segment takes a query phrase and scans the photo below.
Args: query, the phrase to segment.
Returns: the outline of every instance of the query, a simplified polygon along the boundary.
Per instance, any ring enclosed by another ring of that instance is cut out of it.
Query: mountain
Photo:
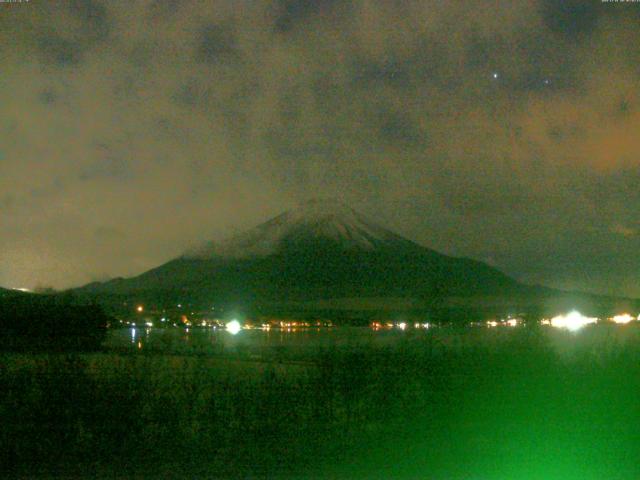
[[[521,296],[540,292],[543,288],[523,285],[494,268],[475,260],[446,256],[402,237],[376,224],[354,210],[336,201],[312,200],[280,215],[246,232],[219,243],[210,242],[160,266],[135,277],[90,284],[77,290],[78,293],[106,296],[131,297],[170,302],[182,300],[205,304],[234,302],[266,304],[312,302],[342,299],[377,299],[378,303],[390,302],[394,299],[411,299],[423,304],[432,304],[442,298],[465,298],[485,296]]]

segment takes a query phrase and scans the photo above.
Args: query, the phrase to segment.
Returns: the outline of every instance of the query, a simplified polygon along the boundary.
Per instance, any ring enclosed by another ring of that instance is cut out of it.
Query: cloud
[[[638,104],[638,11],[617,5],[540,1],[463,2],[295,0],[262,1],[150,0],[126,3],[94,1],[55,5],[30,2],[8,10],[0,20],[0,55],[6,70],[0,95],[0,212],[2,263],[0,284],[67,286],[106,276],[133,275],[167,260],[199,241],[214,240],[268,218],[312,195],[335,196],[417,241],[450,254],[487,259],[524,280],[640,294],[633,281],[637,265],[627,257],[638,236],[621,234],[637,225]],[[597,251],[618,267],[622,280],[613,287]]]

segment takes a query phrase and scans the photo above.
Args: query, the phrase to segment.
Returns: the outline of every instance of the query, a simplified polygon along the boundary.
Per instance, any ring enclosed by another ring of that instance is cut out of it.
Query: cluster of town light
[[[595,317],[588,317],[583,315],[579,312],[574,310],[569,313],[558,315],[549,319],[542,319],[540,323],[546,325],[561,329],[565,329],[571,331],[576,331],[587,325],[594,324],[601,320]],[[510,318],[499,320],[490,320],[486,322],[486,327],[491,327],[506,326],[515,327],[523,323],[522,319],[509,317]],[[606,320],[618,324],[626,324],[636,320],[640,320],[640,314],[637,318],[627,313],[612,316]]]
[[[558,328],[566,329],[572,331],[577,331],[585,326],[599,322],[599,318],[583,316],[579,311],[573,311],[565,315],[559,315],[549,319],[543,319],[541,323],[544,325],[549,325]],[[626,324],[636,320],[640,320],[640,314],[637,318],[627,313],[616,315],[608,319],[610,321],[617,324]]]
[[[402,330],[406,330],[410,325],[406,322],[402,321],[394,323],[392,322],[383,322],[375,321],[370,324],[370,327],[374,330],[384,330],[396,328]],[[417,322],[413,324],[413,329],[428,329],[434,325],[428,322],[422,323]]]
[[[516,318],[509,317],[506,319],[502,319],[498,321],[496,320],[490,320],[485,323],[489,327],[495,327],[502,326],[515,327],[521,324],[523,320]]]
[[[576,311],[573,311],[568,314],[555,316],[548,321],[550,326],[566,329],[572,331],[578,330],[587,325],[596,323],[598,319],[593,317],[587,317]]]
[[[572,331],[576,331],[587,325],[596,323],[602,320],[595,317],[588,317],[583,315],[577,311],[571,311],[570,313],[558,315],[549,319],[541,319],[540,324],[550,326],[561,329],[566,329]],[[499,319],[495,319],[479,322],[471,322],[470,326],[485,326],[490,328],[501,327],[517,327],[525,324],[524,318],[519,317],[510,317]],[[406,330],[409,325],[405,322],[398,322],[396,323],[375,321],[370,324],[373,330],[380,330],[396,328],[400,330]],[[619,325],[626,324],[637,320],[640,321],[640,315],[635,317],[627,313],[623,313],[604,320],[606,322],[612,322]],[[413,323],[414,329],[429,329],[435,325],[428,323]]]
[[[549,319],[542,319],[540,323],[546,325],[571,331],[576,331],[587,325],[599,322],[599,318],[583,316],[580,312],[574,310],[567,314],[561,314]],[[505,319],[495,320],[489,320],[484,323],[488,327],[494,327],[503,326],[516,327],[523,323],[522,319],[509,316]],[[384,323],[375,321],[370,326],[375,330],[395,328],[402,330],[406,330],[409,325],[405,322],[401,321],[396,323],[388,322]],[[627,313],[622,313],[609,318],[608,321],[618,324],[627,324],[633,321],[640,320],[640,315],[635,317]],[[233,319],[224,325],[226,331],[233,335],[237,334],[244,328],[252,328],[249,326],[243,327],[238,320]],[[280,321],[279,326],[289,330],[293,327],[305,327],[312,325],[308,322],[284,322]],[[415,329],[428,329],[433,325],[429,323],[416,323],[413,325]],[[144,312],[144,305],[138,305],[135,312],[140,313]],[[262,325],[262,330],[269,330],[272,325],[267,323]],[[187,321],[186,316],[182,315],[182,322],[188,326],[192,323]],[[155,326],[152,322],[147,320],[144,325],[148,327]],[[200,326],[209,326],[212,325],[203,319]],[[135,327],[136,323],[127,321],[126,324]],[[164,316],[160,321],[164,323],[168,320]],[[472,325],[478,325],[478,323],[472,323]],[[178,303],[178,307],[183,306]]]
[[[627,313],[624,314],[618,315],[617,315],[611,318],[612,321],[617,324],[626,324],[637,319]],[[639,314],[638,320],[640,320],[640,316]]]

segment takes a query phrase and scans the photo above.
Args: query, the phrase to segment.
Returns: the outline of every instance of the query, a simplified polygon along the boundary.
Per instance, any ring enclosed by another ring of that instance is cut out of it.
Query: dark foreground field
[[[243,359],[154,354],[0,354],[0,471],[8,478],[187,478],[484,479],[551,480],[626,479],[640,478],[640,347],[636,326],[628,325],[629,339],[622,341],[608,330],[600,330],[601,341],[560,350],[557,345],[578,340],[532,327],[497,333],[494,341],[436,335],[410,336],[390,346],[356,345],[311,352],[293,362],[255,362]],[[575,335],[595,335],[585,331]]]

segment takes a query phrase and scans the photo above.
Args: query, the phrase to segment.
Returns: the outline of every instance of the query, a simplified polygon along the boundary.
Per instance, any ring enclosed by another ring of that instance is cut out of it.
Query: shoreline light
[[[616,315],[611,318],[612,321],[617,324],[626,324],[636,319],[634,317],[627,313],[623,313],[625,314]]]
[[[584,316],[577,311],[573,311],[566,315],[559,315],[552,318],[549,322],[551,326],[558,328],[564,328],[570,331],[576,331],[580,329],[586,325],[596,323],[597,318],[588,317]]]
[[[230,334],[235,335],[240,332],[241,328],[242,328],[240,324],[237,320],[232,320],[226,324],[226,329]]]

